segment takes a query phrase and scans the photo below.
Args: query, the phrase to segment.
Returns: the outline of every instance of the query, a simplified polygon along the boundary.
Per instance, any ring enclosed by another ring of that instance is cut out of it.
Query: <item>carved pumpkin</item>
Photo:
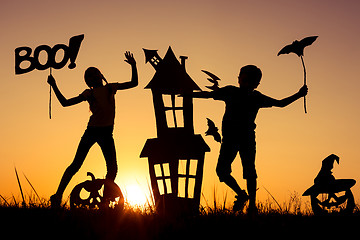
[[[95,177],[90,171],[86,174],[91,177],[91,180],[88,180],[79,184],[74,187],[70,195],[70,206],[72,209],[77,207],[80,208],[98,209],[105,208],[109,207],[110,203],[116,201],[116,198],[119,198],[117,206],[122,209],[124,205],[124,200],[123,195],[120,189],[117,184],[110,180],[106,179],[95,179]],[[81,195],[82,191],[90,195],[86,198],[82,198]]]
[[[334,212],[343,213],[352,213],[355,207],[354,197],[350,188],[354,186],[356,182],[354,179],[335,179],[332,173],[333,166],[335,161],[339,164],[339,157],[334,154],[331,154],[322,161],[322,166],[317,176],[314,180],[314,185],[307,189],[303,194],[303,196],[311,196],[311,204],[314,214],[326,214]]]

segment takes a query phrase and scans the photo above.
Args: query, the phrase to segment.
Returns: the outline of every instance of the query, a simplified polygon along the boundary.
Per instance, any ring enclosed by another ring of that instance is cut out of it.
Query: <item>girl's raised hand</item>
[[[134,58],[132,53],[130,51],[126,51],[125,54],[126,59],[124,61],[130,64],[131,65],[136,65],[136,62]]]

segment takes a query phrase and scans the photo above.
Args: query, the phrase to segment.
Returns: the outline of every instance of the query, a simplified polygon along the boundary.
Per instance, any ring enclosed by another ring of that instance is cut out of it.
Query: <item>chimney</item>
[[[187,58],[188,60],[188,57],[186,56],[180,56],[181,62],[181,64],[185,70],[185,62]]]

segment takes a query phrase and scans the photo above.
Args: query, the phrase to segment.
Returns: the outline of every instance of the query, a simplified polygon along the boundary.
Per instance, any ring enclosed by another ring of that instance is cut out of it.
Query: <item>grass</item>
[[[2,236],[8,236],[14,239],[101,239],[109,240],[116,239],[216,239],[229,239],[273,237],[283,239],[306,237],[330,237],[334,238],[338,233],[340,237],[356,236],[360,222],[360,212],[357,206],[352,216],[341,216],[337,215],[317,217],[312,214],[310,204],[296,192],[292,193],[287,201],[280,203],[269,193],[269,199],[263,202],[258,202],[259,213],[255,216],[250,216],[242,212],[235,213],[226,207],[227,196],[221,201],[215,200],[212,204],[207,203],[200,207],[200,213],[195,216],[165,217],[157,214],[150,200],[145,208],[132,207],[126,203],[123,210],[115,208],[103,210],[90,210],[80,209],[70,210],[67,205],[60,209],[55,210],[51,208],[48,200],[39,197],[35,189],[27,178],[32,190],[28,195],[22,193],[20,202],[13,196],[7,198],[0,195],[0,228]],[[18,179],[19,189],[22,183]],[[217,192],[214,189],[214,200]]]
[[[32,238],[37,239],[138,239],[232,239],[241,238],[252,233],[256,238],[263,237],[288,238],[293,236],[302,237],[333,236],[338,233],[343,236],[356,234],[360,221],[360,212],[357,207],[352,216],[329,216],[321,217],[313,216],[309,207],[298,194],[294,193],[286,202],[279,204],[270,198],[266,201],[258,203],[259,212],[258,216],[249,216],[244,213],[234,213],[229,209],[225,207],[225,202],[217,203],[213,206],[201,206],[199,215],[193,216],[185,216],[174,218],[161,216],[157,214],[151,206],[141,209],[126,204],[122,211],[116,208],[104,210],[87,210],[81,209],[71,210],[66,206],[57,210],[51,209],[48,201],[44,199],[39,200],[36,195],[24,196],[25,204],[12,197],[8,199],[4,198],[0,199],[1,232],[3,236],[10,236],[14,239]]]

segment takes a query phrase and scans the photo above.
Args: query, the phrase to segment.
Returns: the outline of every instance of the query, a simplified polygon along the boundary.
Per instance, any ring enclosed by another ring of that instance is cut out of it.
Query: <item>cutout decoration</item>
[[[211,77],[206,79],[212,83],[214,84],[211,86],[205,86],[208,88],[212,90],[215,90],[219,88],[219,83],[217,82],[221,79],[215,75],[205,70],[200,70],[209,76],[209,77]]]
[[[318,37],[319,36],[309,36],[311,37],[307,37],[299,41],[297,40],[293,41],[293,43],[285,46],[278,52],[277,56],[284,54],[294,53],[299,57],[301,58],[304,74],[304,85],[306,85],[306,70],[303,58],[304,52],[304,48],[307,46],[311,45]],[[305,113],[307,113],[306,102],[306,98],[304,95],[304,109]]]
[[[35,48],[33,56],[31,56],[32,50],[30,47],[25,46],[16,48],[15,51],[15,74],[24,74],[30,72],[35,69],[40,70],[45,70],[50,68],[50,75],[52,75],[52,68],[56,69],[60,69],[64,67],[70,59],[70,63],[68,66],[69,69],[73,69],[77,66],[75,62],[82,42],[84,38],[84,34],[74,36],[69,39],[69,45],[61,44],[57,44],[51,48],[50,46],[46,45],[41,45]],[[46,63],[42,64],[39,59],[40,53],[45,51],[47,55]],[[58,63],[56,60],[56,56],[59,50],[63,50],[63,58]],[[49,94],[49,117],[51,120],[51,87],[50,85]],[[26,66],[28,67],[21,67],[22,64]]]
[[[115,202],[118,197],[118,207],[122,210],[124,206],[124,198],[122,193],[120,189],[117,184],[112,181],[108,179],[95,179],[95,177],[90,171],[86,174],[92,178],[75,186],[71,192],[70,197],[70,208],[80,208],[95,209],[108,208],[111,202]],[[82,197],[82,191],[84,195],[87,195],[87,197]]]
[[[322,161],[322,166],[318,174],[314,180],[314,185],[312,186],[303,193],[303,196],[311,196],[311,204],[314,214],[325,214],[335,212],[352,213],[355,206],[354,197],[350,188],[354,186],[356,182],[354,179],[337,179],[332,175],[332,171],[335,160],[339,165],[339,158],[336,154],[331,154]],[[342,192],[346,192],[342,195],[341,194]]]
[[[205,133],[206,136],[213,136],[215,141],[219,142],[220,144],[221,142],[221,136],[218,131],[218,129],[215,125],[215,124],[211,119],[207,118],[208,129]]]
[[[70,63],[68,66],[69,69],[72,69],[76,67],[75,62],[82,42],[84,38],[84,34],[81,35],[75,36],[70,38],[68,46],[64,44],[57,44],[51,48],[50,46],[46,45],[41,45],[35,48],[33,55],[34,56],[30,56],[32,52],[31,48],[26,46],[22,47],[15,48],[15,74],[24,74],[29,72],[35,69],[40,70],[45,70],[49,68],[60,69],[64,67],[70,59]],[[39,60],[39,56],[42,51],[46,52],[48,57],[46,63],[42,64]],[[62,50],[64,53],[62,60],[60,62],[56,62],[55,56],[59,50]],[[28,62],[29,66],[26,68],[21,68],[21,64],[24,62]]]
[[[199,210],[205,153],[211,150],[200,135],[194,133],[192,92],[200,89],[187,73],[185,67],[185,61],[188,57],[180,56],[181,64],[176,58],[170,46],[163,60],[159,56],[156,50],[150,50],[144,49],[145,57],[145,61],[150,63],[156,71],[152,79],[145,88],[151,89],[152,93],[155,114],[157,133],[157,138],[148,139],[143,147],[140,157],[147,157],[148,161],[151,184],[156,206],[156,210],[161,214],[171,215],[186,214],[196,214]]]

